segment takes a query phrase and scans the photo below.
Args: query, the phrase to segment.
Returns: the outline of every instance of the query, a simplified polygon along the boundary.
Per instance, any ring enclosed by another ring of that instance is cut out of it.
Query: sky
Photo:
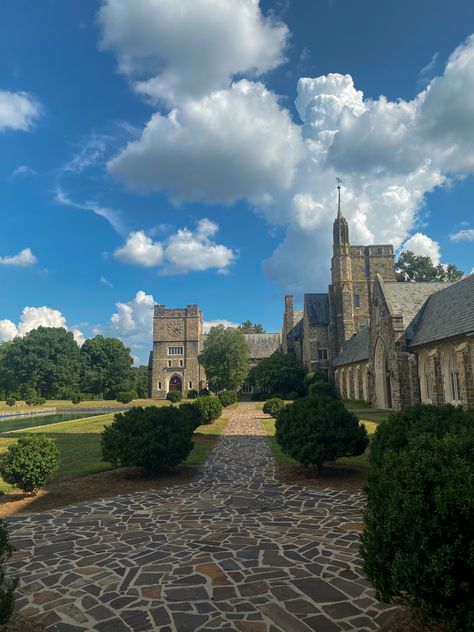
[[[140,0],[41,0],[17,0],[0,4],[0,343],[40,325],[63,326],[74,332],[77,342],[98,334],[118,336],[130,347],[137,363],[145,363],[150,347],[153,303],[176,307],[198,302],[206,323],[254,321],[275,332],[281,325],[284,294],[294,293],[297,305],[305,292],[325,291],[329,278],[332,224],[336,211],[336,176],[342,179],[342,209],[349,221],[351,243],[393,243],[397,252],[405,248],[470,272],[474,265],[474,4],[468,0],[398,0]]]

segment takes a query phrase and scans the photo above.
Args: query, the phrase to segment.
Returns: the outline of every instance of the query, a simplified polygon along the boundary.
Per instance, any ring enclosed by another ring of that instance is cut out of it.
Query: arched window
[[[456,356],[453,346],[447,346],[442,355],[441,370],[442,368],[443,386],[445,399],[446,403],[459,404],[460,398],[459,378],[458,374]]]
[[[418,358],[418,374],[420,387],[421,403],[432,403],[432,391],[431,378],[429,368],[429,357],[427,352],[421,352]]]
[[[389,366],[387,352],[383,341],[379,338],[376,345],[375,354],[375,367],[374,367],[376,391],[377,407],[381,409],[392,409],[392,373]]]

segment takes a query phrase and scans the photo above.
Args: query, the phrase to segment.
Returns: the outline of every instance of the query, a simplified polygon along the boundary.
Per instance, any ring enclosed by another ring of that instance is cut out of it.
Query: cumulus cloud
[[[163,248],[160,242],[155,242],[141,230],[129,234],[125,244],[114,252],[115,258],[123,262],[141,265],[147,267],[154,267],[160,265],[163,259]]]
[[[221,272],[226,271],[236,258],[236,253],[226,246],[215,243],[212,239],[218,230],[218,225],[205,218],[199,221],[195,231],[184,228],[169,236],[165,242],[156,242],[143,231],[130,232],[125,244],[114,252],[114,257],[123,262],[150,267],[157,267],[162,265],[160,272],[164,274],[180,274],[192,271],[201,271],[214,268]]]
[[[400,249],[401,251],[410,251],[419,256],[429,256],[435,265],[440,263],[441,256],[439,243],[423,233],[418,232],[404,242]]]
[[[38,261],[36,257],[32,252],[30,248],[25,248],[17,254],[12,256],[6,256],[0,257],[0,265],[9,266],[27,267],[30,266],[35,265]]]
[[[260,9],[258,0],[138,0],[131,3],[127,0],[104,0],[98,16],[102,31],[101,45],[103,49],[112,51],[117,57],[119,70],[133,79],[137,91],[155,100],[176,103],[187,97],[199,98],[215,90],[227,87],[235,75],[258,75],[277,67],[284,59],[283,51],[288,37],[288,28],[272,16],[265,17]]]
[[[237,328],[240,324],[224,319],[214,319],[216,320],[203,321],[203,333],[209,333],[211,328],[219,325],[223,325],[227,328]]]
[[[241,80],[228,89],[220,90],[198,100],[188,101],[165,116],[156,112],[146,126],[140,139],[132,142],[108,163],[110,173],[122,179],[129,185],[138,189],[165,190],[175,201],[194,200],[230,203],[240,198],[257,198],[269,190],[286,190],[291,185],[297,164],[303,157],[304,150],[299,127],[292,122],[288,112],[279,105],[277,97],[260,83]]]
[[[474,229],[462,229],[450,235],[450,239],[453,241],[474,241]]]
[[[17,325],[10,320],[4,320],[0,321],[0,342],[11,340],[17,336],[23,336],[29,332],[41,326],[47,327],[64,328],[72,331],[74,338],[79,345],[82,345],[85,339],[83,333],[77,328],[68,329],[66,319],[60,311],[46,306],[36,307],[27,306],[23,310],[18,324]]]
[[[41,114],[41,108],[38,102],[29,94],[25,92],[13,92],[0,90],[0,132],[7,129],[25,131],[30,129]]]

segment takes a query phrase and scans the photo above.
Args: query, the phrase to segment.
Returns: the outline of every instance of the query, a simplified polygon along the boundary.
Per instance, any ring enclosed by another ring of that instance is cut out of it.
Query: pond
[[[68,413],[59,413],[43,415],[20,416],[3,420],[0,420],[0,433],[10,432],[14,430],[20,430],[62,422],[85,418],[99,415],[104,413],[93,412],[82,412]]]

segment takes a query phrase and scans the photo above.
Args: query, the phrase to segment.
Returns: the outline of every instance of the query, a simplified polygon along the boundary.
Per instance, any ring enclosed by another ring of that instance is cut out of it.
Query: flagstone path
[[[13,543],[18,549],[9,564],[9,572],[21,577],[16,606],[22,614],[41,622],[46,630],[61,632],[92,631],[103,632],[154,631],[168,632],[221,631],[254,632],[325,632],[374,630],[394,615],[394,609],[378,602],[362,574],[358,551],[358,533],[352,529],[361,519],[362,495],[330,490],[319,491],[295,485],[280,485],[275,465],[258,419],[264,415],[250,402],[230,412],[231,420],[203,469],[191,484],[179,488],[135,493],[35,515],[17,515],[9,519]]]

